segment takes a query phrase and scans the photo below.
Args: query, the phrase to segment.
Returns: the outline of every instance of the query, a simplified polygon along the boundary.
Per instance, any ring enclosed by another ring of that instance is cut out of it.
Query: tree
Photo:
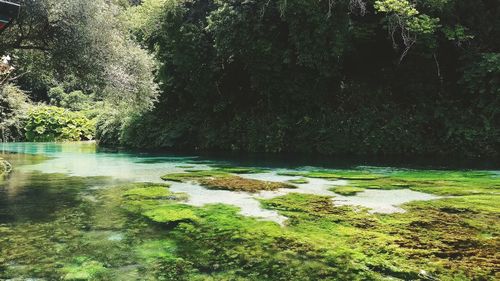
[[[120,101],[134,105],[135,109],[148,109],[156,97],[156,84],[152,81],[155,64],[151,56],[129,38],[128,30],[119,17],[124,9],[113,2],[101,0],[96,1],[32,0],[24,0],[20,2],[23,8],[18,21],[7,31],[0,35],[0,41],[4,42],[0,48],[0,54],[10,54],[18,66],[17,73],[23,76],[17,81],[21,88],[31,92],[36,100],[45,99],[49,88],[60,85],[68,92],[80,90],[87,94],[95,93],[98,99],[108,99],[113,102]]]

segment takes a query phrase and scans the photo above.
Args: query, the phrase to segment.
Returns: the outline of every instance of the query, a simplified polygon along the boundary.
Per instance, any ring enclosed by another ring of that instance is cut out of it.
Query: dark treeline
[[[134,42],[125,44],[139,44],[153,54],[158,66],[154,71],[159,88],[159,97],[148,93],[148,100],[156,100],[153,109],[148,105],[146,110],[121,110],[122,106],[112,106],[98,117],[96,135],[102,144],[124,145],[139,148],[160,148],[190,150],[267,152],[293,152],[326,154],[395,155],[426,155],[499,156],[500,149],[500,6],[497,0],[426,0],[418,1],[396,0],[283,0],[279,1],[259,0],[146,0],[139,4],[119,3],[120,17]],[[117,87],[126,77],[112,75],[116,80],[111,96],[119,97],[120,90],[129,87]],[[83,91],[105,101],[110,94],[102,95],[91,87]],[[106,80],[97,79],[104,91],[109,92]],[[90,78],[101,78],[105,76],[91,74]],[[137,96],[141,91],[131,91]]]
[[[157,79],[162,82],[162,92],[159,102],[153,111],[134,120],[123,139],[126,144],[141,147],[164,147],[209,150],[230,150],[280,152],[312,152],[326,154],[352,153],[361,154],[427,154],[498,155],[500,150],[500,6],[497,1],[429,0],[414,2],[389,0],[377,1],[305,1],[301,0],[275,1],[262,0],[244,1],[166,1],[162,8],[135,30],[136,37],[153,51],[161,63]],[[138,8],[136,13],[150,14],[152,9]]]

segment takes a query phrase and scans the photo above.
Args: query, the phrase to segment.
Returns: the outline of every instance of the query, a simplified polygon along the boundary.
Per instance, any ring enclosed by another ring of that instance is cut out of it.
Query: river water
[[[0,155],[14,162],[15,170],[3,187],[4,191],[0,193],[0,201],[13,201],[18,208],[29,207],[37,193],[41,191],[35,183],[35,188],[30,188],[29,175],[35,173],[46,175],[47,181],[36,183],[52,187],[55,183],[50,180],[50,174],[63,174],[68,176],[85,177],[105,177],[106,181],[99,181],[92,188],[102,188],[118,182],[164,182],[160,177],[168,173],[175,173],[194,169],[198,170],[211,169],[213,165],[229,163],[221,160],[208,160],[204,157],[121,152],[100,151],[93,142],[82,142],[80,143],[6,143],[0,144]],[[258,199],[263,198],[271,198],[292,192],[299,193],[333,196],[333,204],[342,205],[353,205],[369,208],[371,212],[385,213],[404,212],[399,206],[404,203],[416,200],[428,200],[440,198],[437,196],[405,189],[391,190],[367,190],[359,193],[355,196],[342,196],[327,190],[333,186],[342,186],[350,184],[345,180],[330,180],[317,178],[303,184],[297,184],[298,189],[282,189],[275,191],[267,191],[255,194],[244,192],[237,192],[222,190],[209,190],[195,183],[186,183],[170,182],[172,191],[186,193],[190,197],[186,203],[196,206],[202,206],[206,204],[219,203],[234,205],[240,208],[242,214],[276,222],[281,224],[287,219],[274,211],[261,208]],[[282,182],[302,178],[299,176],[283,176],[278,173],[314,170],[322,167],[302,166],[291,168],[274,167],[256,167],[266,169],[264,173],[244,174],[239,176],[260,180]],[[46,206],[50,208],[52,196],[45,197],[36,197],[38,208],[35,212],[44,213],[40,206]],[[55,191],[59,198],[63,198],[67,195],[75,192],[75,188],[65,186]],[[44,160],[32,161],[25,161],[34,155],[43,156]],[[16,193],[13,189],[24,190],[21,197],[11,195]]]

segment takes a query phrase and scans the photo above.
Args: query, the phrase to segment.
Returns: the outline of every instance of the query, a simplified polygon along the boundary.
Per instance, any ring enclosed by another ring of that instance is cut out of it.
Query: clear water
[[[109,152],[97,150],[96,144],[89,142],[81,143],[0,143],[0,154],[13,153],[23,154],[34,155],[42,155],[48,157],[43,161],[36,161],[16,165],[15,172],[5,184],[7,188],[0,192],[0,203],[9,201],[15,208],[27,210],[38,210],[34,213],[42,217],[55,211],[49,209],[72,204],[76,194],[83,188],[104,188],[119,181],[134,182],[164,182],[159,178],[167,173],[182,172],[189,166],[193,169],[211,169],[211,164],[220,164],[220,161],[209,161],[195,157],[188,157],[139,153]],[[402,212],[400,205],[413,200],[431,200],[439,197],[410,190],[367,190],[354,196],[340,196],[328,190],[331,186],[349,184],[346,180],[309,179],[308,184],[298,184],[298,189],[282,189],[275,191],[268,191],[255,194],[220,190],[209,190],[194,183],[171,183],[171,190],[175,192],[183,192],[189,195],[187,203],[196,206],[215,203],[229,204],[239,207],[242,214],[276,222],[281,224],[287,219],[274,211],[261,209],[258,198],[271,198],[293,192],[333,196],[333,203],[339,205],[356,205],[368,208],[373,212],[385,213]],[[51,174],[61,174],[78,177],[97,177],[93,186],[86,186],[76,180],[72,187],[58,186],[51,181]],[[267,181],[284,182],[301,177],[277,175],[278,172],[293,171],[289,169],[274,168],[265,173],[240,175],[244,177]],[[17,213],[13,210],[4,214],[4,221],[12,213]],[[50,189],[45,190],[39,187],[50,183]],[[37,181],[30,180],[33,174],[38,174]],[[297,169],[315,169],[315,167],[299,167]],[[118,239],[116,235],[110,239]]]

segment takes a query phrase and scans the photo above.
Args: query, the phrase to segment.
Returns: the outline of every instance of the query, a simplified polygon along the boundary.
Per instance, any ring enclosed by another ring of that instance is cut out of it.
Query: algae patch
[[[350,186],[333,186],[335,187],[330,187],[329,190],[337,194],[343,195],[346,196],[353,196],[365,190],[362,188]]]
[[[254,193],[261,191],[270,191],[285,188],[297,188],[296,186],[288,183],[265,181],[240,177],[222,170],[202,170],[200,171],[194,171],[183,173],[173,173],[162,176],[163,180],[179,182],[194,181],[209,189],[236,191],[242,191]]]

